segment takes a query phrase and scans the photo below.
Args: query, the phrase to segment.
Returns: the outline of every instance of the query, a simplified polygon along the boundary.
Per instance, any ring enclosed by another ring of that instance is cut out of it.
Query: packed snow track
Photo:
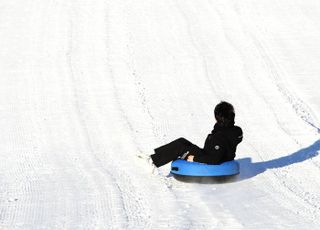
[[[206,0],[202,1],[186,0],[121,0],[2,0],[0,6],[0,229],[229,229],[311,229],[320,226],[320,115],[320,31],[320,2],[316,0]],[[230,101],[236,109],[236,124],[243,128],[245,138],[236,151],[242,173],[231,183],[185,183],[175,180],[169,173],[169,165],[159,169],[159,175],[152,174],[147,164],[135,155],[153,153],[153,149],[182,136],[201,146],[214,124],[213,107],[222,100]]]

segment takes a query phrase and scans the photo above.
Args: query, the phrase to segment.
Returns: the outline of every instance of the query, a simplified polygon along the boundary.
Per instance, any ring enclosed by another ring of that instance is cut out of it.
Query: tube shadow
[[[240,174],[237,181],[239,181],[251,178],[256,176],[264,172],[268,169],[280,168],[283,167],[304,161],[310,159],[319,155],[320,149],[320,140],[317,140],[316,142],[309,146],[291,154],[286,156],[271,160],[262,162],[252,163],[252,159],[250,158],[246,158],[238,159],[237,161],[239,162],[240,166]]]

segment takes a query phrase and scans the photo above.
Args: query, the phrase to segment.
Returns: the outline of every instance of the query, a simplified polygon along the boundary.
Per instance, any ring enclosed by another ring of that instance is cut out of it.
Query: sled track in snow
[[[174,0],[174,5],[176,10],[181,16],[184,20],[185,24],[184,26],[185,26],[189,36],[188,37],[191,43],[197,54],[201,59],[202,66],[204,70],[205,79],[209,86],[210,91],[209,91],[213,98],[220,98],[220,94],[219,96],[217,92],[221,92],[223,90],[219,85],[218,83],[214,84],[211,79],[213,77],[210,73],[208,69],[208,62],[207,62],[205,53],[202,52],[201,45],[196,40],[193,35],[194,33],[191,28],[192,23],[190,22],[192,21],[185,11],[184,7],[179,3],[179,0]],[[222,82],[220,77],[217,73],[214,77],[216,80],[216,82]],[[201,75],[197,77],[201,77],[203,75]]]
[[[140,179],[145,176],[139,174],[142,177],[136,179],[129,174],[132,173],[142,166],[137,165],[133,165],[129,162],[116,163],[117,159],[113,159],[114,170],[113,170],[116,180],[120,180],[120,188],[124,196],[125,209],[129,219],[129,222],[125,228],[130,229],[139,227],[149,229],[161,229],[161,226],[179,226],[183,217],[178,212],[176,216],[169,216],[163,212],[163,217],[159,218],[155,212],[158,208],[163,209],[158,200],[153,198],[154,191],[144,187],[140,187],[141,184]],[[127,33],[128,42],[126,45],[126,53],[125,53],[129,70],[134,78],[134,86],[141,100],[141,104],[151,121],[151,126],[155,137],[159,137],[156,127],[154,123],[154,118],[151,113],[149,106],[147,104],[147,100],[142,82],[136,69],[135,70],[134,57],[134,52],[130,47],[132,42],[128,26],[126,20],[121,19],[119,24],[118,20],[118,26],[122,27]],[[128,130],[130,133],[138,152],[144,153],[137,140],[136,131],[125,110],[122,105],[122,100],[120,96],[121,90],[117,86],[116,80],[112,70],[114,68],[110,63],[111,59],[108,55],[107,64],[110,75],[109,77],[113,87],[113,92],[118,112],[127,125]],[[174,207],[179,211],[179,205],[177,206],[176,202],[170,198],[172,195],[168,189],[166,180],[162,180],[165,187],[160,184],[155,188],[161,190],[163,194],[162,198],[168,202],[172,202],[172,204],[167,204],[168,207]],[[128,158],[132,160],[132,156],[134,159],[136,154],[129,155],[120,152],[122,159]],[[121,5],[120,9],[115,9],[114,15],[120,15],[115,13],[118,10],[123,10],[124,5]],[[110,42],[107,31],[106,41],[104,42],[108,45]],[[112,53],[111,48],[107,46],[108,53]],[[111,27],[107,19],[107,28]],[[148,178],[155,183],[154,178]],[[150,204],[152,209],[150,211]]]
[[[274,85],[281,94],[285,100],[289,103],[299,118],[300,118],[309,125],[312,126],[319,134],[319,124],[306,103],[305,103],[300,99],[293,93],[289,91],[285,85],[284,78],[284,74],[277,65],[270,54],[256,36],[258,36],[258,32],[254,34],[248,31],[247,33],[260,54],[266,66],[270,72],[269,76],[272,78]],[[320,206],[316,201],[318,197],[310,193],[301,192],[296,190],[296,185],[286,181],[288,176],[285,171],[279,172],[272,170],[272,172],[275,177],[279,181],[279,185],[285,187],[284,194],[290,193],[301,201],[305,204],[306,211],[310,214],[309,218],[313,221],[317,220],[319,214]],[[301,143],[285,128],[281,122],[277,118],[277,122],[280,128],[295,142],[301,147],[302,147]],[[269,107],[271,111],[272,111],[276,119],[277,117],[275,111],[268,100],[263,96],[259,90],[256,90],[257,93]],[[320,168],[320,165],[315,162],[311,158],[310,160],[319,172]],[[249,79],[253,88],[256,88],[251,80]],[[256,154],[260,156],[261,159],[263,159],[257,151]],[[286,198],[286,195],[283,197]]]
[[[97,145],[97,143],[92,143],[91,138],[90,131],[83,117],[86,113],[86,108],[84,104],[80,107],[79,101],[83,102],[86,96],[83,93],[87,91],[83,89],[79,90],[76,88],[86,84],[81,84],[73,76],[73,82],[76,98],[78,111],[83,129],[84,128],[90,155],[95,166],[102,174],[111,179],[110,183],[105,182],[109,185],[109,189],[102,189],[102,191],[107,191],[111,192],[112,196],[110,195],[107,203],[110,204],[103,207],[110,212],[109,217],[111,222],[108,228],[113,229],[119,225],[120,228],[129,229],[135,226],[137,227],[146,228],[151,225],[148,212],[148,208],[144,203],[142,197],[137,190],[137,187],[132,184],[133,180],[128,177],[126,172],[121,169],[124,165],[121,167],[117,164],[111,164],[106,162],[116,162],[116,160],[112,157],[103,158],[106,164],[102,163],[101,159],[102,155],[98,156],[98,152],[92,147]],[[115,102],[118,106],[119,114],[121,114],[132,134],[134,131],[124,111],[121,106],[120,100],[117,94],[118,92],[115,84],[113,72],[108,60],[107,61],[109,74],[113,87]],[[119,210],[124,219],[117,220],[119,217]],[[118,196],[118,202],[114,196]],[[105,220],[107,221],[108,217],[106,216]],[[107,45],[109,41],[105,41]],[[79,99],[80,94],[82,98]],[[75,64],[70,66],[76,66]],[[81,94],[78,92],[82,92],[82,96]],[[88,118],[89,115],[85,116]]]
[[[276,87],[283,97],[291,106],[299,118],[300,118],[308,125],[309,125],[315,129],[315,131],[319,133],[320,129],[319,123],[313,113],[305,102],[297,97],[294,93],[290,92],[286,86],[285,79],[285,74],[277,64],[266,48],[263,44],[258,38],[259,33],[254,34],[248,30],[246,30],[253,43],[257,49],[261,56],[266,66],[270,72],[269,76],[271,77],[275,87]],[[280,174],[273,170],[272,172],[279,181],[280,183],[285,189],[307,205],[306,209],[310,215],[310,220],[315,221],[319,215],[320,206],[316,201],[318,197],[310,193],[301,192],[297,191],[296,186],[286,181],[287,176],[289,176],[285,174],[280,176]],[[292,134],[288,132],[281,122],[277,118],[277,122],[280,128],[301,147],[303,147],[296,138],[294,138]],[[274,110],[271,105],[265,97],[257,90],[256,91],[257,93],[269,107],[272,110]],[[319,172],[320,168],[320,165],[315,162],[311,158],[310,160]],[[260,155],[259,152],[256,152],[257,155]],[[278,116],[274,113],[275,117]]]
[[[294,110],[299,117],[309,125],[313,127],[320,134],[320,125],[313,113],[307,104],[303,100],[299,98],[285,86],[286,84],[285,79],[289,77],[282,77],[286,76],[283,70],[277,64],[272,58],[272,56],[268,54],[269,52],[257,38],[251,34],[251,38],[258,49],[266,65],[269,69],[271,74],[270,75],[276,86],[283,96],[291,105]]]
[[[100,173],[105,176],[105,180],[111,179],[109,183],[105,184],[111,184],[108,189],[104,188],[100,188],[101,191],[108,191],[108,195],[107,197],[106,204],[101,207],[109,214],[103,218],[110,218],[111,222],[109,228],[111,229],[117,226],[123,228],[123,223],[128,222],[128,217],[126,213],[120,210],[124,210],[127,208],[125,202],[124,196],[117,181],[113,176],[109,169],[108,171],[96,155],[95,150],[93,147],[94,145],[91,140],[89,128],[86,123],[85,118],[85,107],[83,104],[81,105],[82,100],[85,96],[79,92],[86,92],[83,90],[79,90],[79,81],[75,75],[80,73],[75,71],[76,65],[73,60],[75,58],[73,52],[73,43],[76,42],[73,34],[76,28],[73,21],[76,19],[76,15],[71,13],[70,24],[69,50],[68,53],[68,62],[70,71],[70,75],[73,88],[75,102],[76,112],[79,121],[82,128],[84,137],[86,141],[86,145],[88,149],[88,159],[85,161],[91,161],[93,164],[93,168],[97,168]]]

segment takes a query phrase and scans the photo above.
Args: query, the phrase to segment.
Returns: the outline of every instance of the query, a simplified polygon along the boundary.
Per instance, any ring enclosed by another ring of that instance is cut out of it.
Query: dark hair
[[[229,103],[224,101],[222,101],[218,104],[217,104],[214,110],[215,118],[216,119],[218,124],[222,126],[230,126],[234,125],[235,114],[233,106]]]

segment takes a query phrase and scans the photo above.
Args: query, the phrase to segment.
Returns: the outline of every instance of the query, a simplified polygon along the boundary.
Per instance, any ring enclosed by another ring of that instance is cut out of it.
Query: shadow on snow
[[[252,159],[250,158],[246,158],[238,159],[237,161],[239,162],[240,166],[240,174],[238,180],[243,180],[251,178],[266,171],[268,169],[273,169],[285,167],[294,164],[299,163],[317,156],[319,154],[320,148],[320,140],[317,140],[316,142],[309,146],[291,154],[286,156],[267,161],[261,162],[252,163]]]

